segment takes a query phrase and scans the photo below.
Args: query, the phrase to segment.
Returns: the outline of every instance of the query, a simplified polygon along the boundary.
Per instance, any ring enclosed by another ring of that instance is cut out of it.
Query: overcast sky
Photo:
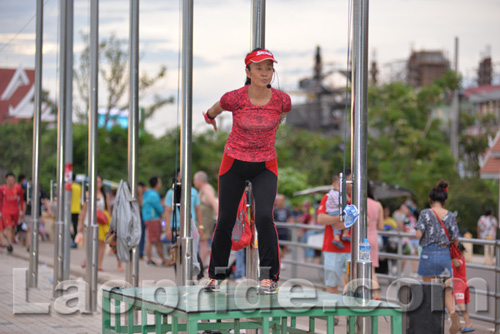
[[[452,62],[455,35],[459,38],[459,69],[469,85],[475,77],[479,60],[490,50],[497,73],[496,82],[500,84],[500,1],[496,0],[379,0],[370,2],[369,37],[369,57],[378,61],[382,79],[387,78],[393,69],[407,59],[411,50],[443,50]],[[311,74],[315,47],[321,45],[326,69],[345,67],[347,54],[348,0],[266,0],[266,47],[272,51],[279,62],[276,66],[280,89],[291,91],[296,89],[298,80]],[[193,122],[195,132],[206,128],[202,122],[201,113],[217,101],[224,92],[241,87],[244,81],[244,57],[251,47],[251,0],[194,0],[194,27]],[[153,74],[162,64],[167,66],[167,79],[162,82],[156,92],[165,95],[177,95],[178,70],[180,1],[168,0],[140,0],[140,42],[141,54],[140,71]],[[35,0],[0,0],[0,67],[16,68],[20,66],[34,69],[35,37]],[[57,89],[58,19],[58,0],[46,0],[44,14],[44,39],[43,84],[55,98]],[[129,0],[100,0],[100,37],[107,37],[112,33],[123,39],[128,39]],[[75,29],[74,46],[76,63],[83,47],[79,31],[88,31],[89,19],[89,0],[75,0]],[[156,134],[160,134],[177,123],[177,104],[159,110],[146,127]],[[100,99],[102,105],[105,97],[101,90]],[[75,91],[75,101],[80,98]],[[272,85],[278,87],[278,79]]]

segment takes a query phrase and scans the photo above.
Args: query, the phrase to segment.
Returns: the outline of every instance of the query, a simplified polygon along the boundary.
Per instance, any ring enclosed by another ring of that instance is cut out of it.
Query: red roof
[[[480,94],[496,91],[500,90],[500,85],[484,85],[482,86],[470,88],[464,90],[464,94],[466,97],[470,97],[471,95]]]
[[[485,157],[485,161],[483,165],[480,170],[481,178],[491,178],[496,179],[500,178],[500,130],[496,136],[493,143],[492,147],[488,150]]]
[[[13,80],[17,70],[15,69],[1,69],[0,67],[0,123],[3,123],[7,121],[12,122],[16,122],[20,119],[9,117],[9,107],[15,108],[27,95],[34,84],[35,71],[26,69],[22,70],[26,75],[28,79],[29,83],[25,85],[20,85],[11,96],[4,100],[1,99],[1,97],[11,82]]]

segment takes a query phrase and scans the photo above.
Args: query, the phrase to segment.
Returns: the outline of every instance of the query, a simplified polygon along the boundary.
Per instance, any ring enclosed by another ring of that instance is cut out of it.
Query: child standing
[[[468,287],[466,276],[466,270],[465,259],[463,255],[465,249],[462,243],[458,243],[458,247],[462,255],[460,258],[452,259],[453,281],[453,294],[455,301],[456,305],[456,309],[460,310],[464,319],[465,323],[465,327],[458,330],[463,333],[471,332],[475,331],[470,320],[466,305],[470,302],[469,285]]]
[[[327,200],[325,204],[326,208],[326,212],[328,215],[335,216],[339,215],[342,208],[342,204],[340,198],[340,179],[336,174],[333,178],[333,187],[327,195]],[[332,243],[339,248],[344,248],[344,245],[341,241],[341,239],[345,241],[350,241],[350,228],[339,230],[334,229]]]

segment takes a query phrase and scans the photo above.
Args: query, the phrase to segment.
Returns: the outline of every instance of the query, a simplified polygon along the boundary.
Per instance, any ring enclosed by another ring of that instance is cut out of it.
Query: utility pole
[[[459,115],[459,88],[454,90],[453,95],[451,113],[452,111],[452,119],[450,141],[451,151],[455,161],[455,165],[457,168],[459,157],[458,133]],[[454,64],[454,70],[456,75],[458,76],[458,59],[459,41],[458,37],[455,37],[455,46],[454,50],[455,55]]]

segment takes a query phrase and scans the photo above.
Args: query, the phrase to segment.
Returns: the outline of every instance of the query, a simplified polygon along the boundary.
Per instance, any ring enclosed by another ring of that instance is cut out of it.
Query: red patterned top
[[[280,113],[291,111],[291,103],[290,96],[283,92],[271,88],[272,96],[268,104],[261,106],[254,106],[250,101],[248,97],[248,85],[238,89],[227,93],[223,95],[220,101],[220,105],[224,110],[233,112],[233,122],[232,129],[225,146],[225,153],[229,156],[235,159],[250,162],[262,162],[276,159],[275,145],[275,135],[279,122]]]

